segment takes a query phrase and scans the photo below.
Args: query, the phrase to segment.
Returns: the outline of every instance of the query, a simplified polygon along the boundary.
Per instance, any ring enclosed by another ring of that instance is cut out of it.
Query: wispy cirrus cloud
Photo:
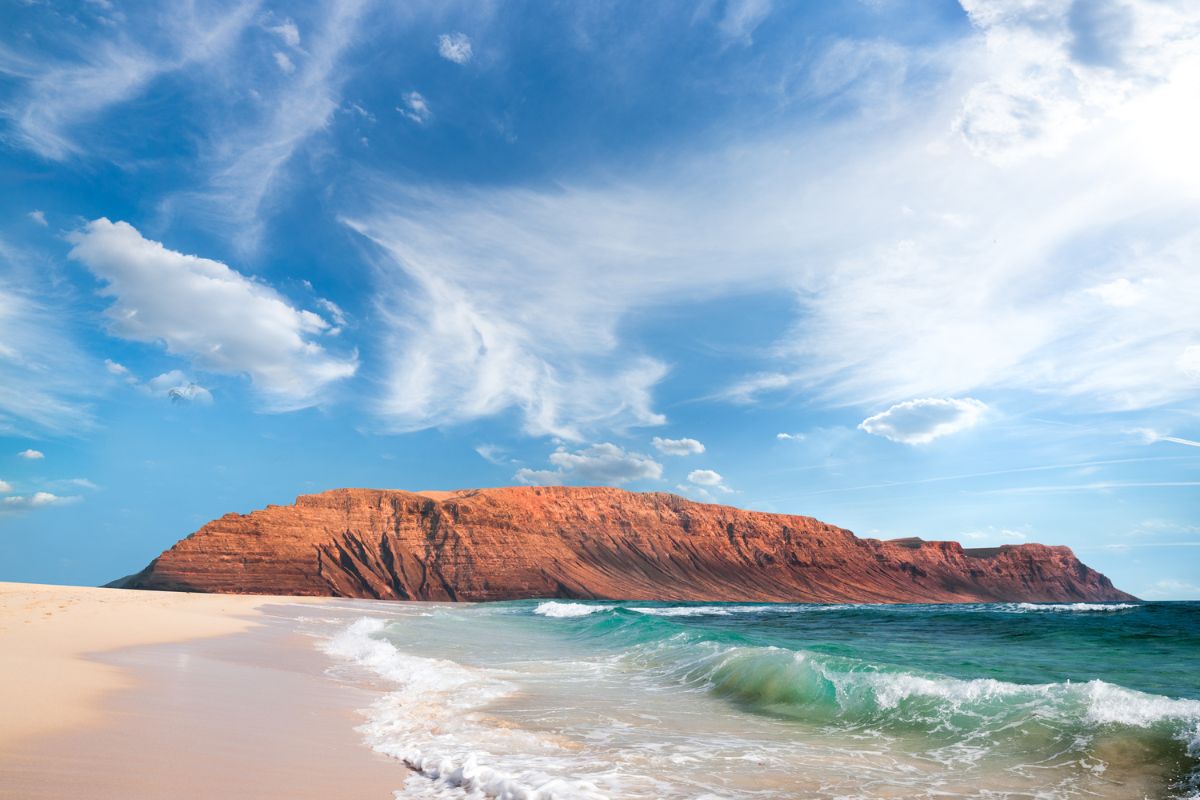
[[[1200,447],[1200,441],[1193,440],[1181,437],[1164,434],[1158,431],[1148,428],[1136,428],[1132,432],[1139,435],[1148,444],[1162,441],[1177,444],[1194,447]]]
[[[25,434],[46,432],[60,434],[78,433],[92,428],[95,422],[90,403],[97,393],[97,369],[78,345],[64,324],[63,315],[32,294],[18,290],[0,278],[0,433]]]
[[[204,188],[180,192],[164,200],[160,207],[168,216],[187,212],[236,232],[235,241],[244,251],[256,248],[262,231],[264,206],[295,153],[315,134],[326,127],[341,103],[341,88],[349,75],[342,58],[359,33],[362,19],[373,4],[370,0],[334,0],[321,6],[325,13],[314,20],[312,30],[306,32],[303,52],[299,48],[301,30],[290,19],[270,29],[294,49],[291,55],[278,51],[272,58],[283,75],[269,86],[252,89],[258,100],[258,112],[235,125],[214,125],[207,133],[207,143],[199,162],[207,176]]]
[[[758,360],[760,368],[708,395],[746,404],[794,392],[821,406],[886,407],[917,397],[954,398],[990,391],[1021,392],[1099,412],[1150,408],[1196,396],[1200,373],[1188,367],[1196,343],[1192,309],[1200,305],[1200,275],[1193,267],[1200,245],[1189,211],[1200,210],[1200,162],[1183,131],[1200,136],[1200,118],[1185,99],[1199,83],[1200,43],[1186,29],[1157,67],[1129,66],[1130,83],[1074,134],[1073,147],[1048,163],[1033,151],[1000,167],[955,126],[972,88],[1000,78],[984,35],[969,37],[940,54],[899,50],[893,60],[935,60],[949,71],[940,93],[906,94],[904,83],[879,89],[904,98],[883,132],[869,115],[797,130],[766,130],[732,148],[687,152],[634,175],[575,179],[546,188],[420,188],[394,186],[367,174],[352,225],[390,254],[381,286],[405,280],[405,290],[388,290],[387,342],[400,350],[380,410],[406,428],[491,415],[515,406],[525,410],[526,429],[580,438],[587,425],[650,423],[661,419],[650,400],[668,366],[620,333],[622,321],[642,309],[695,302],[735,291],[794,291],[798,308],[791,330]],[[503,388],[490,376],[511,368],[525,390]],[[987,26],[1023,26],[1016,5]],[[1133,4],[1136,14],[1154,14],[1147,4]],[[1010,134],[1036,138],[1041,128]],[[842,48],[876,46],[843,40]]]
[[[75,57],[47,57],[42,54],[0,49],[0,73],[14,78],[21,88],[0,109],[0,115],[11,120],[14,142],[52,161],[88,155],[92,147],[82,145],[78,130],[109,109],[138,97],[158,78],[181,69],[224,59],[253,18],[258,2],[188,4],[148,18],[137,16],[142,25],[110,25],[73,38],[61,28],[55,31]]]

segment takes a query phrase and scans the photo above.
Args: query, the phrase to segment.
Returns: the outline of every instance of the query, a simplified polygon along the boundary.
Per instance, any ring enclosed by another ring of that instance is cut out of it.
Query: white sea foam
[[[568,780],[547,774],[543,767],[554,763],[554,754],[563,752],[557,744],[535,733],[492,724],[482,709],[516,691],[516,686],[484,670],[474,669],[449,661],[407,655],[379,636],[387,626],[378,618],[362,618],[329,640],[324,648],[328,653],[367,669],[396,686],[370,708],[368,723],[359,729],[374,750],[401,760],[432,784],[407,787],[399,796],[493,798],[500,800],[606,800],[606,796],[588,782]],[[503,769],[490,766],[495,753],[527,753],[529,768]]]
[[[614,610],[617,606],[613,605],[598,605],[572,602],[552,601],[546,601],[541,603],[534,609],[534,613],[543,616],[554,618],[564,618],[585,616],[595,613]]]
[[[1119,603],[1054,603],[1048,604],[1026,603],[1018,603],[1004,604],[1007,610],[1019,612],[1113,612],[1137,608],[1137,604]]]
[[[756,611],[761,611],[767,608],[762,606],[752,607],[693,606],[679,606],[677,607],[631,607],[627,610],[647,615],[667,617],[716,616],[726,616],[736,613],[750,613]]]
[[[774,604],[770,605],[722,605],[645,607],[641,606],[624,606],[626,610],[646,615],[665,617],[726,616],[748,613],[794,613],[808,611],[825,611],[854,607],[845,605],[794,605]],[[539,605],[534,613],[555,617],[582,616],[600,611],[612,610],[619,606],[607,605],[587,605],[579,603],[564,603],[551,601]]]

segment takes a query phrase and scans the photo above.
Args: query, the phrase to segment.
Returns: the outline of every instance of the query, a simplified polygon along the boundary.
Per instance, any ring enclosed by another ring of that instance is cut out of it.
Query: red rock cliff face
[[[1022,601],[1097,601],[1130,599],[1103,576],[1079,562],[1068,548],[1029,544],[970,551],[953,542],[861,540],[848,531],[805,517],[762,513],[691,502],[671,494],[630,492],[608,488],[523,487],[422,494],[386,490],[342,489],[298,498],[293,506],[273,506],[246,515],[230,514],[210,523],[172,547],[141,572],[116,583],[131,588],[216,592],[338,596],[406,600],[500,600],[538,597],[728,601],[907,602]]]

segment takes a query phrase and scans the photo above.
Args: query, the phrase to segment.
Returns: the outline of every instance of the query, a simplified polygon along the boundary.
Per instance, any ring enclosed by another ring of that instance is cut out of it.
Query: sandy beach
[[[388,798],[408,777],[405,767],[364,747],[354,727],[363,720],[358,712],[375,698],[369,690],[328,679],[323,673],[330,663],[296,627],[295,617],[316,600],[254,596],[222,596],[0,583],[0,776],[0,796],[28,798]]]

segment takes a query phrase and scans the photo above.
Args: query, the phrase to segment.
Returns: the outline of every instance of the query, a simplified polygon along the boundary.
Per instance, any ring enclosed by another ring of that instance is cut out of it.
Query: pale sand
[[[313,640],[297,633],[297,618],[314,599],[184,594],[0,583],[0,796],[37,800],[53,798],[380,798],[386,800],[409,776],[403,765],[367,750],[353,728],[363,720],[357,712],[376,698],[371,691],[332,680],[323,674],[330,661],[315,649]]]

